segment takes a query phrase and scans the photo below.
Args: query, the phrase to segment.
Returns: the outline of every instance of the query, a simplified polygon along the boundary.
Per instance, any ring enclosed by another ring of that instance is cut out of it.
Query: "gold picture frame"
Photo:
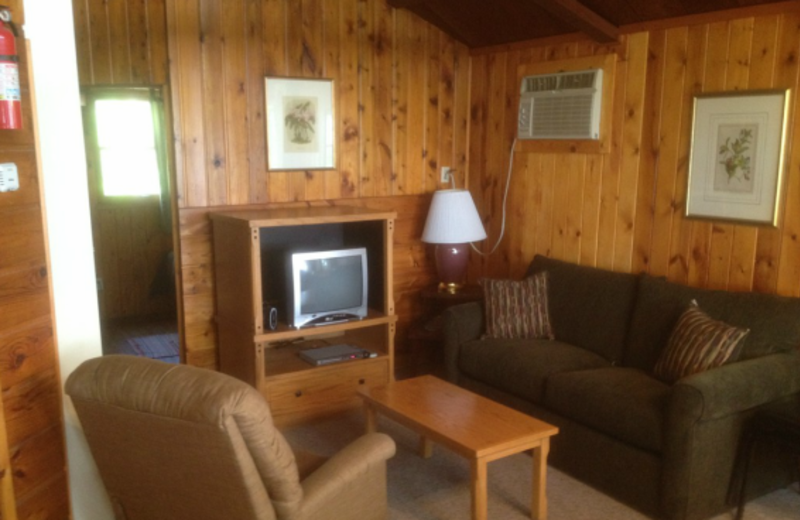
[[[335,144],[334,83],[332,79],[314,79],[275,77],[265,77],[265,86],[267,154],[267,169],[271,171],[290,170],[322,170],[335,168]]]
[[[790,96],[790,89],[738,91],[701,94],[694,97],[692,133],[686,207],[686,218],[720,220],[748,224],[777,226],[783,177],[787,118]]]

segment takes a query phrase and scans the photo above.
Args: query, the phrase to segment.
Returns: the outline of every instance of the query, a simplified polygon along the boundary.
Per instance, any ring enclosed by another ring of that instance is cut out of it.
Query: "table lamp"
[[[422,237],[423,242],[435,245],[435,262],[440,290],[455,293],[462,287],[465,279],[469,255],[469,243],[485,239],[487,236],[470,193],[466,190],[449,189],[434,192]]]

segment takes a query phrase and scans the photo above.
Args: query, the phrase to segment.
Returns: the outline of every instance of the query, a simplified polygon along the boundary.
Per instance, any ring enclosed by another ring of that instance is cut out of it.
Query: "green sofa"
[[[800,299],[772,295],[705,290],[683,286],[650,276],[611,272],[536,256],[527,274],[548,271],[548,306],[555,339],[482,339],[485,318],[480,302],[452,307],[445,312],[445,361],[447,377],[459,385],[559,426],[560,432],[553,440],[549,463],[652,517],[673,520],[704,519],[729,509],[729,489],[734,478],[740,439],[745,423],[760,406],[800,393]],[[676,322],[693,298],[710,317],[750,330],[737,361],[667,384],[651,374]],[[756,457],[748,486],[754,497],[787,484],[793,475],[792,462],[766,446]]]

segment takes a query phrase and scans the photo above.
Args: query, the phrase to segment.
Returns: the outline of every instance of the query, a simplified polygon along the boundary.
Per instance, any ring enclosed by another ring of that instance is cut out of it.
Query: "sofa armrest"
[[[696,421],[712,420],[755,408],[798,392],[800,392],[800,355],[795,352],[770,355],[734,363],[684,378],[674,385],[671,407],[674,411],[680,410],[682,414],[688,414]]]
[[[458,383],[458,360],[460,345],[468,341],[480,338],[484,330],[484,317],[482,304],[477,301],[464,304],[453,306],[445,310],[443,314],[444,324],[444,356],[445,372],[449,381]]]
[[[664,518],[677,519],[718,514],[721,503],[725,505],[744,425],[757,407],[787,397],[800,391],[800,355],[796,352],[769,355],[735,363],[684,378],[673,385],[667,411],[662,477],[661,511]]]
[[[363,511],[363,518],[384,518],[386,513],[386,461],[394,455],[396,447],[394,442],[389,436],[379,433],[373,433],[362,436],[338,452],[301,483],[303,489],[302,520],[332,520],[354,515],[354,511]]]

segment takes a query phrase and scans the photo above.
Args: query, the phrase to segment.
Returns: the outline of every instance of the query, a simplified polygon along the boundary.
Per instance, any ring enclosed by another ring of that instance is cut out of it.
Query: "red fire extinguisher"
[[[9,8],[5,6],[0,6],[0,129],[22,129],[21,100],[19,82],[18,58],[16,47],[15,29],[11,21],[11,13]]]

